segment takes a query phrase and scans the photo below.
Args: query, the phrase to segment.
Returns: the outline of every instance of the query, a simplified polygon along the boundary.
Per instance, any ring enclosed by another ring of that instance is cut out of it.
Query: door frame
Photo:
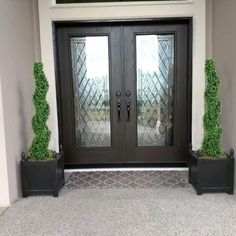
[[[188,30],[188,42],[187,49],[188,47],[187,56],[188,60],[187,69],[187,89],[188,87],[187,96],[187,140],[188,140],[186,148],[188,149],[189,146],[192,142],[192,87],[192,65],[193,57],[192,59],[193,41],[192,37],[193,33],[193,17],[179,17],[175,18],[161,18],[129,19],[125,19],[93,20],[67,21],[55,21],[52,23],[53,35],[53,49],[55,64],[54,62],[56,83],[57,105],[58,124],[59,136],[59,147],[61,151],[63,150],[62,139],[63,134],[62,123],[61,94],[59,68],[58,61],[59,63],[58,53],[56,31],[58,26],[64,25],[81,24],[89,24],[96,23],[100,24],[107,23],[126,23],[124,22],[133,23],[138,23],[143,22],[148,23],[167,24],[183,23],[187,24]],[[186,162],[187,163],[144,163],[138,163],[116,164],[100,164],[78,165],[65,165],[65,168],[71,169],[72,168],[90,168],[113,167],[186,167],[188,164],[188,156]]]

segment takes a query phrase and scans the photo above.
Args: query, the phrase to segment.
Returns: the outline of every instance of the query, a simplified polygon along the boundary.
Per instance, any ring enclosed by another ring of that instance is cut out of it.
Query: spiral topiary
[[[205,70],[207,78],[207,86],[205,92],[205,102],[206,108],[205,106],[206,111],[204,117],[204,127],[205,131],[204,136],[202,147],[200,152],[202,156],[212,157],[216,158],[222,156],[223,152],[220,142],[221,142],[222,130],[220,123],[221,106],[219,98],[220,79],[216,71],[216,66],[214,60],[210,58],[206,60],[205,66]]]
[[[43,65],[40,61],[34,64],[33,72],[36,84],[35,90],[33,96],[33,101],[35,108],[35,114],[32,120],[32,126],[35,136],[32,142],[31,146],[29,150],[29,154],[30,158],[37,160],[45,160],[53,158],[53,151],[49,150],[48,147],[49,142],[51,133],[47,126],[47,121],[49,116],[50,110],[48,102],[47,104],[46,96],[48,91],[49,85],[47,79],[43,70]]]

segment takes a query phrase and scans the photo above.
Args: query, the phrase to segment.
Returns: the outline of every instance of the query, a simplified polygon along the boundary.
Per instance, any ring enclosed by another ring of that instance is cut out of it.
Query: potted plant
[[[215,63],[213,59],[207,59],[205,65],[205,69],[207,80],[207,86],[205,92],[205,107],[206,111],[204,117],[204,137],[201,149],[196,152],[190,150],[189,165],[189,182],[193,185],[196,190],[197,194],[200,195],[205,192],[226,192],[233,195],[234,166],[234,152],[232,148],[229,154],[224,153],[220,143],[221,142],[222,130],[220,123],[221,106],[219,98],[220,79],[216,71],[216,67]]]
[[[46,97],[48,90],[49,85],[46,77],[43,70],[43,64],[40,62],[34,64],[34,74],[36,86],[33,97],[33,101],[35,108],[35,114],[32,120],[32,126],[35,136],[29,149],[29,155],[27,158],[23,152],[22,154],[21,169],[23,197],[26,197],[30,194],[51,194],[55,197],[57,197],[60,189],[64,182],[64,164],[63,153],[57,153],[53,151],[48,149],[50,138],[51,133],[47,126],[47,121],[49,116],[50,110],[49,105],[47,102]]]

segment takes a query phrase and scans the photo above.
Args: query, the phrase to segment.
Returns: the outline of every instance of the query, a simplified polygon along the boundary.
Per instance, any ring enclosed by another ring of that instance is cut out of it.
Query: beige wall
[[[236,89],[236,27],[236,0],[213,0],[213,56],[216,61],[218,71],[222,81],[221,92],[221,97],[223,109],[222,117],[223,133],[223,137],[222,142],[225,149],[227,152],[232,146],[236,151],[236,97],[235,93]]]
[[[7,166],[6,152],[5,137],[4,121],[3,116],[3,105],[1,97],[2,99],[1,80],[1,76],[0,78],[0,207],[3,206],[8,206],[10,202],[9,201],[9,194]]]
[[[206,0],[206,57],[212,57],[212,32],[213,24],[212,26],[213,16],[213,1],[215,0]]]
[[[1,76],[0,111],[2,116],[1,107],[2,103],[3,117],[0,117],[1,126],[0,135],[1,154],[0,165],[0,179],[4,175],[4,183],[0,182],[0,195],[5,196],[4,199],[0,198],[0,205],[7,205],[15,201],[21,193],[20,180],[20,170],[19,166],[20,160],[20,155],[22,151],[26,151],[30,143],[32,136],[31,128],[32,106],[32,96],[33,86],[32,67],[35,57],[39,58],[39,53],[35,53],[38,47],[34,42],[38,36],[37,31],[37,26],[34,31],[33,23],[37,24],[37,18],[33,16],[35,4],[32,3],[32,0],[13,0],[9,1],[0,1],[0,27],[1,31],[0,46],[0,70]],[[5,145],[6,153],[1,153]],[[4,122],[4,131],[2,128],[2,122]],[[5,144],[1,141],[5,138]],[[4,163],[6,163],[7,170]],[[9,190],[8,194],[5,192]]]

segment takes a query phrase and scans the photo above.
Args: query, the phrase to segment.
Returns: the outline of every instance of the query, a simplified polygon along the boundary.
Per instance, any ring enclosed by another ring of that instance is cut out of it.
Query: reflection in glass
[[[136,36],[137,64],[137,118],[138,146],[168,146],[173,145],[173,95],[174,73],[173,74],[174,66],[174,35],[141,35]]]
[[[73,78],[74,100],[75,125],[76,143],[76,147],[107,147],[111,146],[110,129],[110,108],[109,85],[108,41],[108,36],[99,36],[97,37],[75,37],[71,38],[71,52],[72,70]]]

